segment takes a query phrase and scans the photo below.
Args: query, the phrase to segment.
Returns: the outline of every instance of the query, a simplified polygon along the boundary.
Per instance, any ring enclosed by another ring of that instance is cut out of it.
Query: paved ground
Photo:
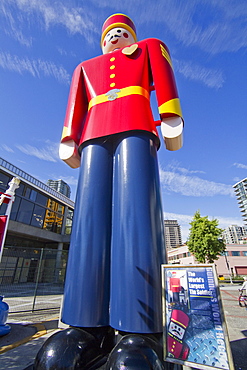
[[[245,307],[240,307],[238,304],[238,287],[235,286],[221,287],[221,295],[223,303],[224,312],[227,325],[230,342],[235,368],[235,370],[247,370],[247,355],[246,357],[247,349],[247,311]]]
[[[16,314],[18,313],[9,314],[8,322],[11,326],[11,332],[7,335],[0,337],[0,370],[31,370],[34,359],[39,349],[47,338],[58,329],[59,310],[40,311],[24,314]],[[229,286],[221,287],[221,294],[229,336],[235,368],[235,370],[247,370],[247,310],[243,307],[239,307],[238,302],[238,286]]]

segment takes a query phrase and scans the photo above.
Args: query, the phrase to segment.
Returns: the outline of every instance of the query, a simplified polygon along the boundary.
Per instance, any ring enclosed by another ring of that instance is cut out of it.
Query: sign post
[[[0,205],[2,205],[2,203],[7,203],[7,208],[5,214],[5,215],[0,216],[0,263],[2,256],[3,252],[3,248],[7,232],[8,225],[11,211],[13,202],[14,202],[15,198],[15,190],[19,187],[20,181],[21,180],[17,177],[13,177],[11,181],[8,183],[9,187],[6,191],[6,192],[1,194],[0,199]]]
[[[163,303],[164,339],[164,360],[170,362],[198,369],[210,369],[215,368],[229,370],[233,370],[234,368],[222,306],[215,266],[211,264],[201,264],[199,265],[162,265]]]

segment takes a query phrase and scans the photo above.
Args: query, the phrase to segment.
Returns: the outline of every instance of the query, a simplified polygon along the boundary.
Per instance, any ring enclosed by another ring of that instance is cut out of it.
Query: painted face
[[[168,331],[173,335],[179,339],[182,340],[183,337],[185,332],[185,329],[171,321],[169,326],[169,330]]]
[[[110,30],[106,35],[103,40],[102,44],[102,48],[103,54],[109,53],[113,51],[130,45],[134,43],[135,42],[134,38],[131,33],[127,30],[126,29],[117,27]]]

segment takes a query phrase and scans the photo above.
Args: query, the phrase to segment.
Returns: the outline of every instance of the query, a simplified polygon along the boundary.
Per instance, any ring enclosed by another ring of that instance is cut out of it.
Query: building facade
[[[247,225],[247,178],[246,178],[233,185],[234,191],[235,191],[239,206],[245,224]]]
[[[15,276],[8,276],[13,264],[18,268],[25,269],[25,277],[30,276],[30,272],[31,266],[36,274],[38,267],[35,256],[39,255],[41,250],[54,251],[54,253],[47,253],[47,259],[44,264],[52,266],[59,265],[58,257],[65,251],[69,250],[70,235],[71,231],[74,207],[74,202],[65,196],[5,160],[0,157],[0,192],[3,193],[8,189],[8,184],[13,177],[18,177],[21,181],[19,187],[15,192],[15,197],[10,216],[2,260],[0,264],[0,283],[13,282],[23,282],[23,274],[19,274],[20,278]],[[4,203],[0,207],[0,215],[4,215],[8,204]],[[22,257],[16,257],[18,248],[24,251]],[[10,254],[16,249],[16,255]],[[28,253],[29,257],[25,257]]]
[[[182,245],[182,241],[180,225],[179,226],[177,220],[164,220],[165,237],[165,241],[166,249],[169,250],[173,248],[175,248]]]
[[[216,269],[218,275],[222,275],[226,277],[230,275],[236,276],[243,275],[247,275],[247,245],[243,244],[227,244],[225,253],[219,257],[219,259],[215,261]],[[187,244],[182,246],[168,251],[168,263],[175,264],[189,265],[190,264],[198,264],[195,258],[189,251]]]
[[[64,181],[60,179],[58,180],[53,180],[49,179],[47,182],[47,185],[59,192],[66,196],[66,197],[70,198],[71,192],[70,186]]]
[[[222,236],[226,244],[243,244],[247,243],[247,226],[230,225],[223,231]]]

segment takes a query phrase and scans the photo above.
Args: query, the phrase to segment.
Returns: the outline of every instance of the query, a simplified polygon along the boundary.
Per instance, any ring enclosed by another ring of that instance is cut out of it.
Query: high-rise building
[[[246,178],[233,185],[234,190],[236,194],[240,210],[245,223],[247,224],[247,178]]]
[[[166,247],[168,250],[182,245],[182,240],[180,226],[177,221],[178,220],[164,220],[165,235],[165,239]]]
[[[70,198],[71,190],[69,185],[64,181],[60,179],[58,180],[53,180],[49,179],[46,184],[55,190],[61,193],[69,198]]]
[[[222,236],[226,244],[242,244],[246,242],[247,242],[247,227],[245,226],[230,225],[223,231]]]

